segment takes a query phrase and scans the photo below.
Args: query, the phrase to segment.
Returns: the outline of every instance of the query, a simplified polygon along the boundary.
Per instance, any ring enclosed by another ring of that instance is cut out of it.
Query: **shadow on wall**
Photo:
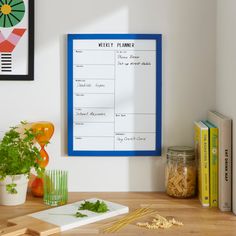
[[[38,4],[40,8],[47,7],[52,8],[56,8],[53,18],[49,15],[45,16],[46,19],[51,19],[46,25],[42,25],[39,27],[47,27],[49,32],[47,35],[43,35],[41,45],[48,43],[59,34],[60,46],[59,50],[60,62],[60,90],[61,118],[60,126],[61,132],[61,152],[62,156],[67,156],[67,81],[67,35],[64,33],[161,33],[158,32],[150,26],[150,28],[145,27],[151,19],[145,18],[140,19],[143,9],[147,10],[154,7],[153,1],[138,1],[126,0],[114,1],[106,0],[96,1],[90,0],[84,1],[80,1],[80,7],[78,7],[78,0],[69,0],[70,10],[69,15],[66,11],[66,6],[63,4],[58,4],[55,7],[55,1],[43,1]],[[163,160],[158,157],[129,157],[127,173],[128,190],[133,191],[148,191],[158,189],[163,189],[164,177],[164,169]],[[122,22],[127,21],[125,28],[124,23],[119,26],[112,26],[106,18],[116,14],[119,11],[123,11],[127,19],[124,18],[120,19]],[[144,25],[143,30],[140,32],[140,27],[137,22]],[[106,161],[112,162],[114,158],[107,157]],[[56,19],[62,19],[66,17],[65,21],[61,20],[59,25]],[[155,20],[155,16],[152,14],[149,16]],[[83,157],[91,159],[100,157]],[[97,25],[97,22],[100,22],[100,29]],[[63,1],[57,0],[57,2],[63,3]],[[120,159],[125,157],[116,157]],[[119,180],[119,176],[115,177]],[[117,175],[120,173],[117,170]]]
[[[52,39],[60,32],[60,70],[61,92],[61,132],[61,153],[63,157],[67,155],[67,94],[67,34],[64,32],[71,33],[117,33],[106,20],[106,15],[112,15],[115,8],[115,12],[125,8],[126,9],[126,1],[113,2],[108,0],[99,1],[88,0],[90,1],[80,1],[81,5],[81,8],[74,7],[70,7],[71,13],[66,15],[66,19],[63,24],[55,24],[55,22],[50,22],[53,24],[46,26],[52,29],[47,37],[49,37],[44,40],[46,44],[51,39]],[[95,26],[96,30],[92,30],[94,22],[100,21],[103,18],[106,30],[102,29],[104,26],[99,31]],[[57,17],[59,18],[63,17],[63,13],[65,9],[65,5],[57,5]],[[70,0],[70,6],[78,6],[78,0]],[[127,28],[123,31],[121,29],[119,33],[127,32]],[[53,0],[51,3],[47,2],[47,6],[49,8],[48,3],[54,5]]]
[[[163,158],[154,156],[155,157],[141,157],[130,157],[129,162],[129,188],[133,191],[137,191],[164,190],[164,174],[165,176],[164,167],[165,158],[163,161]],[[162,33],[161,25],[155,29],[150,22],[156,22],[156,14],[153,14],[152,8],[158,8],[160,4],[160,1],[139,1],[139,4],[129,6],[129,33],[151,33],[158,34]],[[140,108],[139,104],[135,104],[135,109],[140,110],[142,106]],[[147,96],[148,93],[140,91],[140,95]],[[139,72],[134,70],[134,74],[138,76]],[[135,87],[136,91],[141,88]],[[138,124],[133,124],[136,125],[138,129]],[[163,15],[163,20],[165,17],[163,13]],[[147,17],[140,17],[144,15]],[[137,26],[137,21],[139,23]]]

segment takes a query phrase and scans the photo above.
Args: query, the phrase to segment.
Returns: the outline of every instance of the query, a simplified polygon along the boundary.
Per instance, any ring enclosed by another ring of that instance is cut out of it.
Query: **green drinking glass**
[[[68,199],[68,172],[63,170],[46,170],[44,174],[44,195],[43,199],[45,204],[47,205],[54,206],[58,206],[66,204]]]

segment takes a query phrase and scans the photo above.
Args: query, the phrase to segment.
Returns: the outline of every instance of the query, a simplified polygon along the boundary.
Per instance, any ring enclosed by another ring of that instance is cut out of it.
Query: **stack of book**
[[[231,176],[232,148],[232,141],[231,132],[232,120],[229,118],[217,112],[213,111],[208,112],[207,120],[203,121],[195,122],[195,146],[197,158],[198,166],[198,186],[199,198],[203,206],[218,207],[222,211],[231,211],[232,204],[231,193]]]

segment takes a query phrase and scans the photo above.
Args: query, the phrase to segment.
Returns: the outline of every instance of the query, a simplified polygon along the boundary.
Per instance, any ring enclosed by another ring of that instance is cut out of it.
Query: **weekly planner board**
[[[162,66],[162,57],[161,34],[68,34],[68,156],[157,156],[161,155],[161,121],[162,111],[161,107],[162,89],[162,78],[161,74]]]

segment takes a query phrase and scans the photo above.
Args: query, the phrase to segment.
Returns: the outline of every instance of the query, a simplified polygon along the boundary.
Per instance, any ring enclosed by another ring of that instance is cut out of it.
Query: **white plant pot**
[[[24,203],[26,199],[26,194],[27,190],[28,182],[29,181],[27,175],[20,174],[22,175],[14,175],[13,177],[13,181],[16,185],[17,194],[11,194],[6,191],[6,185],[11,184],[12,184],[12,176],[6,176],[6,178],[2,181],[0,181],[0,205],[5,205],[12,206],[19,205]]]

